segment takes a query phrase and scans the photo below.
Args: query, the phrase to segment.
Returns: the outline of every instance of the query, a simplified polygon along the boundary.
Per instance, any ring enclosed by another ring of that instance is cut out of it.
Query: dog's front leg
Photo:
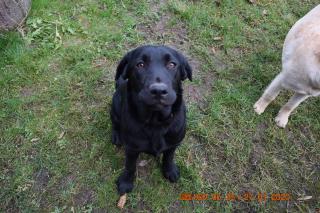
[[[180,176],[179,170],[175,163],[174,162],[174,156],[176,148],[177,147],[174,147],[163,152],[163,162],[162,169],[164,177],[168,179],[171,182],[177,182]]]
[[[125,168],[123,172],[120,176],[117,181],[118,193],[121,195],[131,192],[133,188],[133,184],[135,175],[136,167],[136,162],[138,158],[139,154],[138,152],[126,151]]]
[[[281,73],[276,76],[276,77],[267,88],[259,99],[254,105],[254,109],[256,113],[260,115],[261,114],[265,111],[266,107],[277,97],[280,92],[280,91],[282,88],[281,84],[284,78],[282,73]]]

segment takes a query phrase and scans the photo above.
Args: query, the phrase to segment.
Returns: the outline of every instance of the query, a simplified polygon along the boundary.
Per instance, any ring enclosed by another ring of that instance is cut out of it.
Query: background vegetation
[[[162,176],[158,160],[145,154],[140,157],[134,191],[130,194],[125,208],[125,212],[253,212],[286,211],[311,212],[320,207],[320,116],[319,99],[311,99],[302,104],[292,116],[286,129],[279,129],[272,120],[291,93],[283,92],[261,117],[254,114],[252,106],[281,68],[281,51],[285,36],[292,25],[319,2],[315,0],[205,0],[197,1],[175,0],[143,0],[137,1],[121,0],[33,0],[32,10],[26,25],[17,32],[0,34],[0,210],[7,212],[116,212],[117,193],[114,182],[122,170],[124,158],[123,149],[116,149],[111,143],[109,110],[113,91],[115,66],[126,51],[143,44],[165,44],[175,47],[188,55],[194,69],[194,82],[185,82],[185,96],[188,107],[188,132],[183,144],[178,150],[176,159],[182,175],[178,183],[170,185]],[[180,193],[221,193],[222,201],[179,201]],[[260,193],[268,193],[267,202],[249,201],[227,201],[223,198],[230,192],[240,196],[247,191],[256,196]],[[270,201],[271,193],[290,193],[291,201]]]

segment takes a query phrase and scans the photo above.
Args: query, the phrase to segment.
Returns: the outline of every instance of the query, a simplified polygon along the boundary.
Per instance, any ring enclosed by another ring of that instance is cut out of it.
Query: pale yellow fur
[[[302,18],[296,22],[287,35],[284,43],[282,55],[282,70],[271,83],[260,98],[255,104],[254,107],[255,111],[259,114],[263,113],[265,109],[276,97],[282,89],[292,90],[296,93],[290,99],[280,110],[275,120],[279,127],[285,127],[288,121],[288,119],[292,111],[302,102],[310,96],[320,96],[320,5],[318,5]]]

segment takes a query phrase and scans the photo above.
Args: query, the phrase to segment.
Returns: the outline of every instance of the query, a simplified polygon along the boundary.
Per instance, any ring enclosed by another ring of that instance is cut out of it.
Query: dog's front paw
[[[118,193],[121,195],[126,194],[124,193],[128,193],[132,191],[134,186],[133,184],[134,178],[130,176],[124,172],[117,180],[116,182],[117,186]]]
[[[264,112],[266,107],[266,103],[262,100],[259,99],[254,105],[254,111],[259,115],[263,113]]]
[[[286,124],[287,126],[288,121],[288,117],[287,115],[279,114],[278,114],[275,119],[276,124],[278,127],[285,128]]]
[[[122,144],[120,140],[119,132],[115,130],[112,130],[112,143],[117,146],[121,146]]]
[[[171,182],[177,182],[180,176],[180,173],[178,168],[174,163],[166,166],[163,166],[163,173],[164,177],[170,181]]]

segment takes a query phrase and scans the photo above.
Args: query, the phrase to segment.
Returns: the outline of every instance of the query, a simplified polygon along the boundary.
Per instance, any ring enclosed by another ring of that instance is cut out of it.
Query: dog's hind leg
[[[289,100],[280,110],[276,118],[275,119],[277,126],[284,128],[286,125],[288,121],[288,119],[291,113],[294,109],[298,107],[298,105],[309,97],[309,95],[297,93],[295,93]]]
[[[256,113],[260,115],[262,113],[263,113],[266,108],[277,96],[281,90],[282,88],[281,83],[283,78],[283,74],[281,73],[276,76],[276,77],[267,88],[264,92],[262,96],[260,98],[254,105],[254,109]]]

